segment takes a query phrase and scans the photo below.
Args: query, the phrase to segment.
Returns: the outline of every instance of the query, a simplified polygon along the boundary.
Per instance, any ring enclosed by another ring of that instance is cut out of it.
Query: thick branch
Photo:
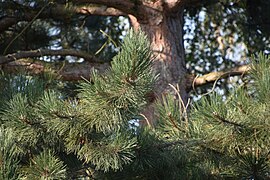
[[[103,5],[110,7],[112,7],[121,11],[127,14],[129,14],[135,10],[136,6],[137,5],[141,3],[140,0],[136,1],[126,0],[74,0],[73,2],[78,4],[79,3],[85,3],[90,4],[90,3],[94,4]],[[136,2],[138,3],[133,3]]]
[[[75,12],[78,14],[92,15],[107,16],[122,16],[126,15],[126,14],[119,10],[111,7],[103,6],[96,7],[90,6],[80,6],[82,7],[77,7],[75,8]]]
[[[17,61],[11,62],[2,66],[2,70],[7,73],[18,73],[22,71],[25,71],[33,75],[38,75],[43,73],[47,71],[52,71],[58,74],[62,80],[71,81],[81,80],[83,78],[90,79],[91,77],[91,70],[96,69],[99,73],[103,73],[110,67],[109,63],[94,63],[86,61],[85,61],[81,63],[50,63],[38,60],[23,59]]]
[[[41,50],[40,48],[40,50],[24,51],[20,51],[16,53],[5,55],[7,56],[0,56],[0,64],[3,64],[18,60],[18,59],[27,58],[39,57],[46,56],[74,56],[82,58],[86,61],[93,62],[102,62],[95,57],[85,52],[80,51],[72,49],[51,50],[47,49]]]
[[[197,87],[202,86],[207,84],[212,83],[222,78],[226,78],[230,76],[242,75],[246,73],[251,70],[251,69],[250,65],[241,65],[243,66],[238,66],[224,71],[214,72],[212,72],[210,73],[197,78],[193,76],[189,77],[190,81],[189,79],[188,87],[187,88]]]
[[[111,16],[115,16],[126,15],[122,11],[115,9],[111,7],[103,6],[77,6],[67,7],[63,5],[52,5],[54,6],[50,6],[37,17],[39,19],[48,19],[50,18],[56,20],[69,20],[72,14],[90,15]],[[29,7],[18,4],[14,7],[9,8],[14,11],[17,9],[24,9],[24,11],[23,15],[17,16],[4,16],[0,18],[0,32],[2,32],[6,30],[10,27],[16,24],[21,21],[31,21],[36,15],[40,10],[38,9],[29,8]]]

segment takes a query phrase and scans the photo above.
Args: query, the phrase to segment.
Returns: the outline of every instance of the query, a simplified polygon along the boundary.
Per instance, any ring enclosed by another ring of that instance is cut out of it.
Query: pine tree
[[[270,121],[269,107],[270,95],[270,57],[260,53],[258,56],[254,57],[251,63],[252,69],[250,74],[245,83],[234,89],[229,96],[225,97],[216,93],[203,97],[190,108],[190,112],[188,120],[184,111],[180,110],[184,108],[181,103],[171,96],[164,98],[159,104],[159,123],[158,127],[160,131],[161,137],[169,141],[170,148],[179,148],[172,151],[179,153],[178,160],[184,162],[184,172],[180,167],[178,177],[185,179],[225,179],[229,178],[236,179],[270,179],[270,137],[269,129]]]
[[[228,178],[241,179],[269,179],[270,169],[269,151],[270,143],[269,133],[270,67],[270,58],[261,54],[252,61],[252,71],[249,82],[238,87],[227,98],[216,94],[205,96],[199,101],[188,107],[182,102],[179,93],[165,95],[156,103],[156,126],[140,125],[139,120],[143,119],[141,112],[149,101],[149,94],[153,93],[154,84],[158,76],[152,72],[153,57],[150,49],[150,45],[142,32],[130,31],[124,39],[121,50],[113,59],[110,69],[103,74],[92,71],[92,80],[86,80],[77,87],[77,96],[71,97],[64,93],[63,84],[55,79],[54,72],[49,71],[39,76],[31,76],[27,74],[15,75],[1,75],[0,108],[0,179],[77,179],[81,178],[96,179],[224,179]],[[171,87],[177,91],[178,87]]]
[[[156,78],[151,69],[152,63],[152,55],[150,49],[150,45],[142,31],[138,34],[131,30],[123,42],[121,51],[114,58],[110,68],[105,74],[99,75],[93,70],[91,81],[85,80],[78,88],[78,96],[72,99],[65,96],[57,87],[48,74],[45,74],[41,77],[34,77],[27,75],[23,75],[10,77],[2,76],[2,86],[1,123],[3,127],[3,133],[12,132],[13,139],[8,139],[8,143],[12,145],[12,153],[15,159],[21,166],[21,168],[8,167],[2,166],[5,168],[10,168],[10,172],[14,172],[14,175],[21,175],[29,179],[37,179],[41,178],[50,179],[59,179],[68,178],[68,172],[73,176],[86,176],[88,172],[88,176],[92,176],[91,173],[97,171],[105,172],[121,170],[126,165],[131,163],[134,159],[139,145],[135,131],[131,124],[131,120],[136,122],[142,109],[147,103],[147,94],[151,91]],[[85,172],[81,173],[80,169],[89,169]],[[13,156],[6,154],[4,150],[2,156]],[[6,141],[3,135],[3,144]],[[3,158],[4,163],[5,165],[7,161]],[[18,161],[15,157],[19,157]]]
[[[200,102],[196,104],[194,109],[191,114],[193,127],[195,137],[204,142],[203,149],[208,148],[211,153],[206,158],[217,165],[217,173],[223,177],[233,177],[239,179],[270,179],[270,135],[269,131],[270,119],[269,109],[270,93],[270,57],[260,53],[257,57],[253,57],[252,68],[248,84],[244,84],[234,90],[229,97],[225,99],[218,95],[214,94],[209,97],[204,97]]]

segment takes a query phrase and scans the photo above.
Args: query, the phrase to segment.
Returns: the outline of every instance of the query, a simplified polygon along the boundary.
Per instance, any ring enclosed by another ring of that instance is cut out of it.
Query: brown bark
[[[152,49],[154,53],[155,57],[155,61],[154,68],[156,72],[160,74],[156,89],[159,94],[170,89],[168,85],[169,84],[179,85],[182,97],[186,102],[187,98],[187,93],[185,90],[185,83],[184,78],[186,74],[185,62],[184,57],[183,34],[183,8],[179,8],[175,11],[169,11],[172,9],[165,9],[169,6],[166,6],[159,1],[158,3],[149,4],[149,7],[145,9],[144,13],[139,17],[129,16],[132,24],[136,28],[141,28],[147,35],[151,43]]]
[[[188,94],[185,87],[186,87],[185,83],[186,71],[184,56],[183,33],[183,14],[184,10],[181,5],[180,1],[170,1],[170,3],[166,3],[162,1],[157,1],[153,2],[144,3],[140,12],[140,15],[138,16],[129,15],[130,21],[134,28],[143,30],[149,38],[155,58],[154,64],[154,68],[155,72],[159,74],[159,78],[157,84],[156,82],[155,91],[157,95],[157,98],[161,96],[161,94],[168,93],[168,91],[174,92],[173,91],[169,84],[175,85],[179,85],[180,93],[182,99],[186,104],[188,99]],[[153,122],[153,105],[149,105],[149,107],[145,110],[144,114],[148,120],[148,121]]]
[[[91,6],[87,5],[81,6],[74,6],[70,7],[63,5],[55,4],[50,6],[49,6],[44,10],[43,10],[37,18],[38,19],[47,19],[51,18],[55,20],[64,21],[69,21],[72,15],[74,14],[89,15],[110,16],[114,16],[127,15],[121,11],[117,9],[105,6]],[[12,11],[16,11],[18,9],[24,9],[24,11],[23,15],[19,16],[11,16],[7,15],[2,17],[0,17],[0,32],[4,32],[5,31],[10,27],[16,24],[21,21],[30,21],[39,13],[40,9],[32,8],[27,7],[19,4],[15,6],[10,7],[11,12]]]
[[[92,62],[96,62],[97,63],[102,61],[86,52],[79,51],[74,49],[63,49],[59,50],[39,49],[38,50],[24,51],[20,51],[16,53],[10,54],[4,56],[0,56],[0,65],[3,64],[18,60],[24,58],[42,57],[45,56],[73,56],[77,57],[82,58],[86,61]]]
[[[134,0],[73,0],[72,2],[77,5],[92,4],[103,5],[117,9],[127,14],[134,14],[138,8],[140,6],[137,6],[143,4],[138,0],[132,1]]]
[[[182,100],[187,104],[188,94],[187,89],[186,72],[184,56],[183,33],[183,20],[184,6],[192,4],[187,0],[166,0],[168,1],[160,0],[151,1],[137,0],[75,0],[73,1],[69,1],[74,3],[75,7],[69,9],[65,8],[61,5],[54,5],[47,10],[41,13],[38,18],[52,18],[61,20],[70,18],[67,12],[89,15],[95,14],[96,15],[117,15],[128,14],[131,23],[135,29],[139,29],[139,28],[145,32],[149,39],[155,56],[154,68],[155,72],[159,74],[159,79],[156,85],[155,90],[158,98],[162,94],[172,90],[168,84],[179,85],[180,93]],[[28,16],[23,19],[28,21],[36,16],[37,11],[31,9],[27,12]],[[153,108],[150,104],[146,111],[147,118],[149,117],[151,122],[153,117]],[[13,18],[9,23],[5,22],[5,27],[9,26],[13,23],[18,23]],[[194,4],[202,2],[197,0],[191,0]],[[89,71],[90,66],[86,66]],[[0,25],[3,23],[0,19]],[[72,72],[71,68],[68,72]],[[61,77],[65,77],[63,73]],[[85,67],[79,67],[83,69]]]
[[[10,73],[17,73],[18,71],[25,70],[31,74],[38,74],[43,73],[46,68],[49,68],[54,71],[59,73],[62,80],[69,81],[73,81],[80,80],[83,78],[90,79],[91,74],[89,69],[94,69],[98,70],[98,72],[102,73],[110,67],[109,63],[102,63],[94,61],[88,61],[80,63],[69,63],[63,64],[63,62],[55,64],[56,63],[45,62],[40,60],[22,59],[18,59],[13,62],[14,59],[12,57],[12,61],[8,63],[5,63],[1,66],[3,71]],[[213,72],[201,76],[197,76],[189,74],[187,74],[185,82],[188,82],[185,84],[185,88],[188,92],[193,89],[208,84],[213,83],[218,80],[226,78],[232,76],[239,76],[246,75],[251,69],[251,65],[241,65],[236,67],[222,71]],[[157,98],[151,96],[152,100],[153,99]],[[39,55],[33,56],[38,57]],[[1,56],[0,59],[1,61]]]
[[[249,65],[243,65],[239,66],[229,69],[223,71],[213,72],[204,75],[196,78],[197,77],[192,76],[191,79],[193,80],[189,82],[192,82],[192,85],[187,85],[190,87],[197,87],[202,86],[207,84],[212,83],[220,79],[229,77],[230,76],[243,75],[247,73],[247,72],[251,70],[251,66]]]
[[[70,81],[75,81],[85,79],[91,80],[91,71],[95,69],[96,70],[100,73],[104,73],[110,66],[109,63],[96,63],[85,61],[81,63],[52,63],[46,62],[39,60],[23,59],[5,64],[1,66],[2,70],[7,73],[13,73],[15,74],[22,71],[25,71],[29,73],[34,75],[41,74],[47,71],[53,71],[61,80]]]
[[[183,79],[185,76],[185,69],[182,26],[183,26],[183,13],[182,0],[173,0],[165,2],[161,0],[151,1],[139,1],[141,0],[134,1],[126,0],[128,1],[116,0],[77,0],[73,2],[75,6],[68,8],[63,5],[54,3],[49,5],[43,12],[41,12],[38,18],[52,18],[61,20],[65,20],[71,17],[69,13],[78,13],[87,15],[94,14],[100,15],[103,9],[104,15],[119,15],[124,13],[129,14],[132,24],[136,28],[140,27],[147,34],[152,45],[152,48],[156,57],[155,66],[156,72],[160,74],[160,78],[157,84],[156,88],[158,95],[168,89],[168,83],[175,84],[180,83],[180,87],[184,87],[184,81],[179,82],[179,79]],[[16,19],[10,18],[9,21],[0,21],[4,26],[2,30],[21,20],[31,20],[40,11],[29,7],[28,8],[23,17]],[[187,100],[187,94],[184,88],[182,88],[181,93],[183,99]],[[12,56],[14,55],[7,57],[1,59],[5,61],[9,61],[16,56]],[[18,7],[23,5],[17,4]],[[27,7],[19,7],[23,9]]]

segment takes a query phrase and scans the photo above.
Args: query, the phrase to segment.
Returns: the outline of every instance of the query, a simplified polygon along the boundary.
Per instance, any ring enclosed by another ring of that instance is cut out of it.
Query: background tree
[[[195,74],[205,74],[214,71],[218,71],[233,67],[244,63],[248,60],[251,54],[260,51],[264,51],[265,53],[269,53],[269,28],[269,16],[268,12],[269,6],[269,1],[257,1],[250,0],[246,1],[213,1],[199,7],[190,7],[186,9],[186,14],[185,19],[187,24],[184,28],[186,32],[184,38],[186,42],[186,60],[189,71]],[[230,88],[230,84],[234,84],[238,78],[229,78],[217,81],[217,90],[220,92]],[[201,88],[197,88],[197,92],[206,92],[209,88],[209,84]]]

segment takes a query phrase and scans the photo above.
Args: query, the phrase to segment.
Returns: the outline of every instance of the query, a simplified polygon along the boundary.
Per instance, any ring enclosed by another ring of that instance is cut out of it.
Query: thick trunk
[[[184,56],[183,31],[183,8],[178,8],[177,12],[156,11],[151,14],[145,14],[143,19],[139,19],[129,15],[131,23],[135,29],[141,28],[147,35],[151,43],[152,49],[154,53],[155,57],[154,69],[159,75],[159,79],[156,85],[155,90],[158,96],[169,91],[173,91],[169,84],[179,85],[180,94],[185,104],[188,98],[188,94],[186,88],[186,70]],[[151,118],[152,117],[151,113],[147,112],[146,115]]]
[[[184,101],[188,100],[187,99],[187,95],[185,81],[186,72],[184,56],[183,33],[183,10],[180,8],[179,12],[171,14],[164,14],[160,17],[156,17],[155,19],[147,21],[141,20],[143,21],[138,20],[132,16],[129,17],[134,28],[138,28],[140,27],[147,35],[151,43],[152,49],[154,53],[155,57],[155,61],[154,68],[157,73],[159,73],[159,80],[155,88],[158,94],[162,93],[165,91],[171,90],[167,84],[179,85],[180,89],[180,93]]]

